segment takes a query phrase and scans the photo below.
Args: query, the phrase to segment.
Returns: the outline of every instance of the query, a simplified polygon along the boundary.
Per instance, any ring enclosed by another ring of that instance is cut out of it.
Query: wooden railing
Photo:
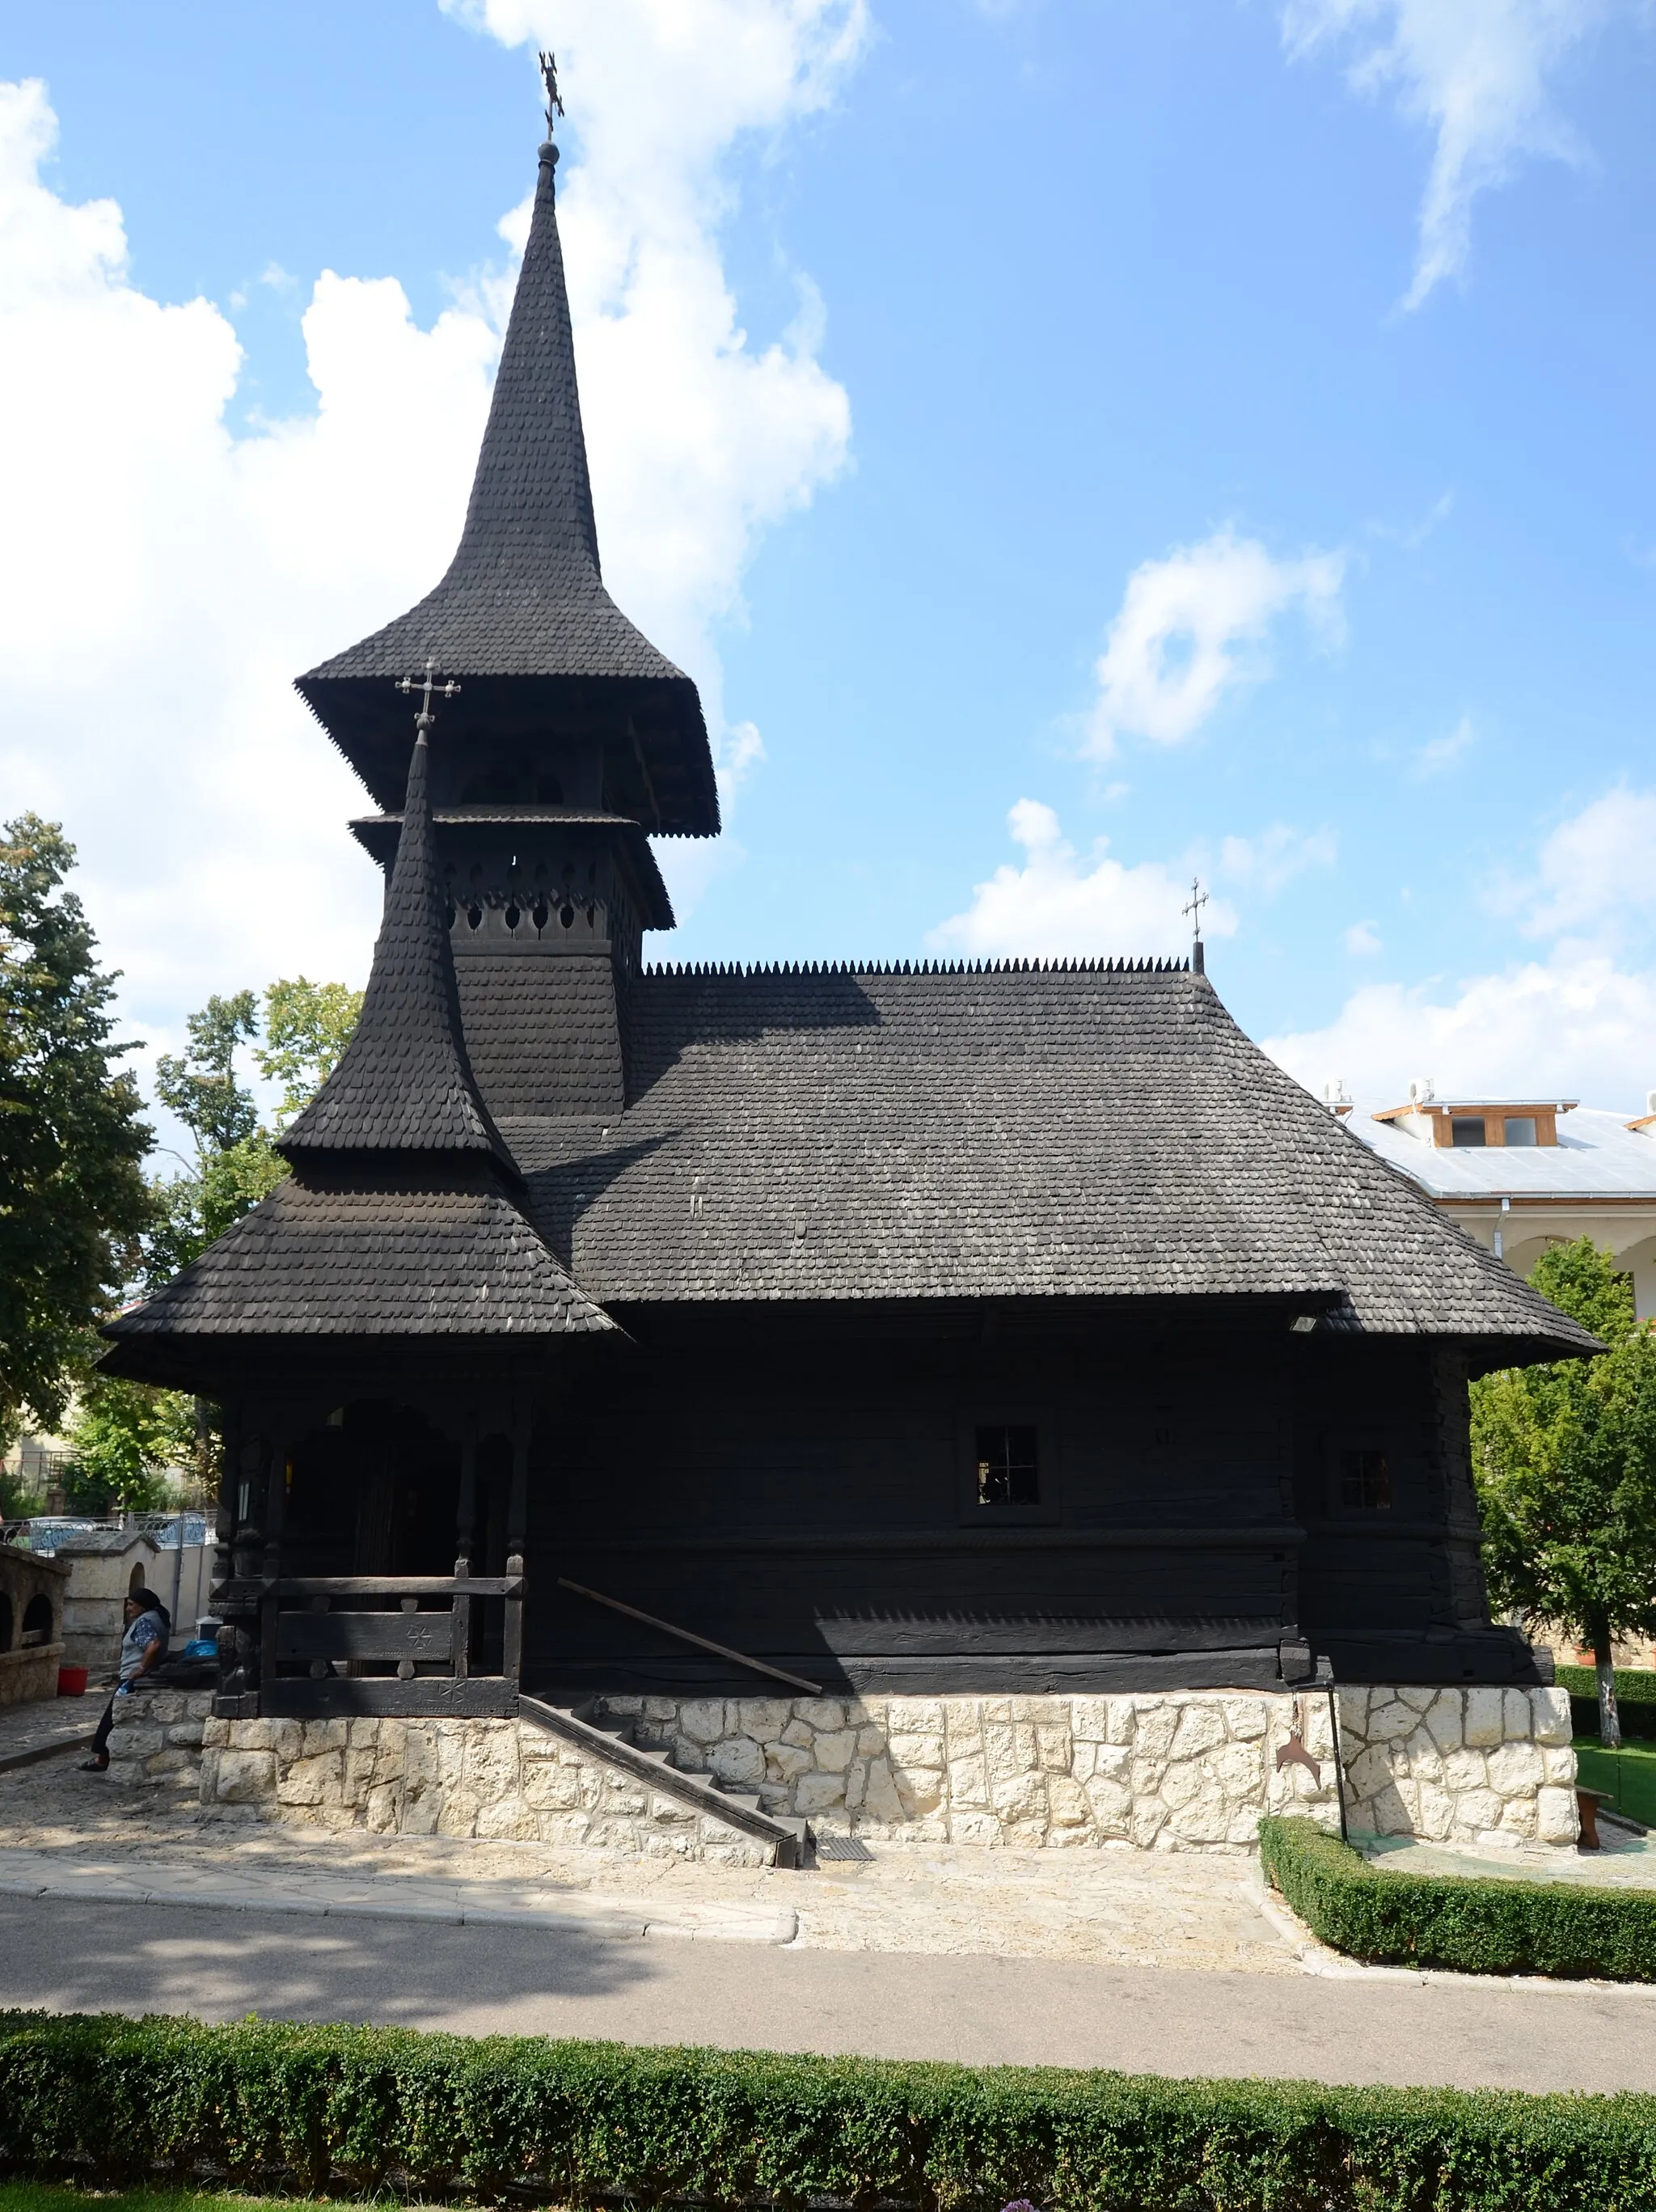
[[[214,1590],[214,1601],[227,1616],[257,1623],[256,1655],[247,1674],[257,1680],[259,1711],[372,1711],[494,1710],[515,1698],[521,1674],[524,1576],[520,1559],[513,1556],[504,1576],[283,1576],[231,1578]],[[473,1674],[472,1606],[488,1600],[503,1601],[500,1673]],[[352,1600],[395,1600],[397,1607],[354,1605]],[[394,1678],[360,1670],[394,1666]],[[303,1665],[303,1675],[281,1671]]]

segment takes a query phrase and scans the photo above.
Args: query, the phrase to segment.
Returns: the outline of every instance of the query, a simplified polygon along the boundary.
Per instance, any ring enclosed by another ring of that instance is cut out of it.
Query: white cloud
[[[1556,828],[1544,842],[1530,877],[1507,884],[1499,896],[1528,933],[1557,938],[1549,954],[1495,973],[1415,985],[1381,981],[1356,991],[1326,1027],[1265,1039],[1263,1048],[1309,1087],[1318,1090],[1331,1068],[1342,1069],[1360,1096],[1401,1095],[1410,1075],[1430,1069],[1442,1094],[1556,1092],[1631,1110],[1656,1079],[1656,969],[1646,964],[1648,931],[1637,926],[1656,904],[1649,855],[1656,847],[1656,794],[1617,787]],[[1368,923],[1358,923],[1346,933],[1347,951],[1365,954],[1380,949]],[[1618,957],[1618,938],[1638,948],[1633,962]]]
[[[1656,1074],[1656,971],[1623,971],[1607,956],[1562,947],[1550,958],[1449,985],[1376,983],[1353,994],[1335,1020],[1322,1029],[1267,1037],[1262,1048],[1307,1087],[1319,1092],[1330,1071],[1338,1067],[1358,1097],[1400,1099],[1410,1077],[1429,1069],[1441,1095],[1528,1096],[1551,1092],[1632,1112]]]
[[[1192,895],[1182,862],[1176,874],[1158,860],[1130,866],[1107,856],[1108,840],[1101,837],[1083,857],[1064,838],[1057,813],[1041,802],[1021,798],[1007,816],[1012,840],[1024,849],[1024,865],[1003,864],[989,880],[975,885],[971,907],[930,931],[926,942],[932,950],[969,957],[1160,957],[1183,951],[1191,937],[1190,918],[1182,911]],[[1204,909],[1204,935],[1226,938],[1237,928],[1234,908],[1216,899]]]
[[[1309,868],[1333,866],[1338,856],[1338,842],[1334,830],[1326,826],[1306,834],[1280,822],[1253,838],[1227,836],[1221,845],[1217,872],[1239,885],[1260,890],[1267,898],[1272,896]]]
[[[1378,954],[1384,948],[1373,920],[1362,920],[1350,925],[1344,934],[1346,951],[1352,957],[1365,957]]]
[[[1463,715],[1453,731],[1419,747],[1414,755],[1410,773],[1415,781],[1426,781],[1447,772],[1477,740],[1477,731],[1468,716]]]
[[[1446,277],[1460,275],[1469,256],[1471,205],[1478,191],[1505,183],[1526,155],[1580,160],[1578,142],[1553,106],[1548,79],[1570,49],[1610,13],[1614,0],[1288,0],[1283,13],[1283,33],[1290,55],[1298,58],[1326,43],[1356,44],[1359,52],[1348,75],[1354,88],[1370,94],[1392,86],[1404,115],[1426,123],[1436,138],[1430,171],[1420,210],[1416,264],[1404,306],[1413,309]]]
[[[29,805],[62,820],[82,853],[81,887],[108,957],[124,969],[126,1014],[163,1047],[206,994],[295,970],[361,979],[376,924],[379,878],[342,828],[365,796],[289,688],[293,675],[409,605],[440,575],[457,539],[488,401],[510,273],[421,330],[395,277],[320,276],[302,320],[316,412],[237,434],[227,420],[244,363],[234,325],[209,301],[163,307],[131,283],[121,210],[111,199],[71,206],[40,179],[58,127],[43,85],[0,85],[0,653],[8,685],[0,758],[8,812]],[[717,251],[724,155],[743,131],[779,131],[827,100],[862,38],[858,0],[610,0],[568,3],[558,26],[581,157],[560,173],[605,574],[622,604],[703,686],[727,792],[763,757],[752,725],[723,726],[716,626],[740,612],[742,574],[761,532],[834,474],[847,452],[848,401],[815,357],[821,322],[808,308],[781,341],[755,348],[741,331]],[[534,112],[525,88],[524,168],[532,169]]]
[[[1094,757],[1108,757],[1124,734],[1171,745],[1189,738],[1230,693],[1269,674],[1266,641],[1272,623],[1296,607],[1326,640],[1339,637],[1344,556],[1312,551],[1297,559],[1277,561],[1261,543],[1223,529],[1198,544],[1179,548],[1163,559],[1146,562],[1133,572],[1095,670],[1099,694],[1089,721],[1085,750]]]
[[[1555,935],[1568,930],[1616,939],[1656,911],[1656,790],[1639,792],[1620,784],[1554,830],[1543,843],[1533,876],[1497,886],[1493,900],[1498,910],[1513,915],[1527,935]]]

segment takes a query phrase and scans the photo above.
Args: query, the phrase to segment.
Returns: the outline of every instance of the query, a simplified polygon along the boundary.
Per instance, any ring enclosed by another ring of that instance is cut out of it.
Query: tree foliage
[[[316,1094],[348,1042],[360,1012],[362,994],[339,982],[313,983],[302,975],[270,983],[260,999],[249,988],[228,997],[214,997],[187,1021],[185,1051],[158,1060],[158,1089],[162,1098],[191,1131],[197,1155],[192,1169],[155,1184],[156,1221],[146,1244],[144,1275],[150,1288],[160,1287],[279,1184],[288,1170],[274,1146],[275,1136]],[[260,1124],[254,1095],[238,1073],[237,1053],[247,1045],[262,1075],[284,1086],[271,1129]]]
[[[1594,1651],[1599,1677],[1602,1741],[1619,1743],[1611,1644],[1617,1634],[1656,1632],[1656,1334],[1635,1318],[1630,1285],[1612,1268],[1611,1255],[1586,1237],[1545,1253],[1529,1278],[1535,1288],[1599,1336],[1608,1348],[1601,1355],[1498,1372],[1472,1386],[1472,1444],[1485,1530],[1485,1559],[1491,1595],[1497,1604],[1557,1622]]]
[[[302,975],[270,983],[264,994],[264,1042],[254,1054],[264,1078],[283,1084],[283,1094],[275,1116],[278,1131],[308,1104],[332,1070],[350,1038],[361,1012],[363,994],[340,982],[313,983]]]
[[[76,858],[59,826],[27,813],[0,829],[0,1428],[13,1428],[26,1413],[47,1427],[59,1420],[90,1331],[128,1280],[138,1238],[151,1219],[153,1202],[140,1165],[151,1141],[134,1078],[117,1064],[135,1046],[113,1042],[113,975],[99,968],[95,942],[76,895],[62,888]]]
[[[76,1458],[71,1503],[77,1510],[152,1510],[165,1504],[165,1472],[188,1466],[199,1456],[200,1441],[197,1401],[188,1395],[94,1374],[80,1394],[67,1436]]]
[[[271,983],[260,999],[252,989],[212,999],[187,1021],[185,1049],[157,1061],[157,1091],[191,1134],[196,1158],[185,1171],[153,1184],[153,1219],[144,1243],[143,1273],[148,1287],[157,1290],[272,1191],[288,1172],[273,1137],[319,1088],[348,1041],[361,1006],[361,994],[339,983],[313,983],[301,976]],[[210,1410],[179,1394],[94,1375],[84,1388],[71,1437],[83,1483],[108,1504],[130,1507],[159,1502],[163,1470],[189,1468],[203,1489],[209,1481],[214,1418]],[[263,1076],[284,1086],[274,1130],[261,1124],[252,1089],[241,1079],[237,1055],[248,1049]]]

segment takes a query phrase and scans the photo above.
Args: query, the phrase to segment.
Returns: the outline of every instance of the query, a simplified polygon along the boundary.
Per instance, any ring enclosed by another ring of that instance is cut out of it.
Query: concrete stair
[[[639,1747],[630,1723],[598,1717],[592,1700],[561,1705],[521,1693],[519,1699],[519,1715],[597,1759],[698,1811],[771,1846],[771,1864],[801,1870],[815,1863],[815,1838],[807,1820],[767,1813],[756,1795],[725,1785],[711,1772],[689,1772],[675,1766],[668,1751]]]

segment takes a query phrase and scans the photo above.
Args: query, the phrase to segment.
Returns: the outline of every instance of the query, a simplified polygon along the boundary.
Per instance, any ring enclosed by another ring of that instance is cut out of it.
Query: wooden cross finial
[[[423,679],[406,677],[398,681],[397,687],[403,695],[420,694],[422,704],[416,717],[416,731],[422,735],[430,730],[435,720],[432,707],[433,697],[451,698],[461,690],[459,684],[451,681],[440,684],[436,680],[438,665],[434,658],[428,658]]]
[[[1210,902],[1209,896],[1201,888],[1198,878],[1192,878],[1192,898],[1181,910],[1184,914],[1192,916],[1193,938],[1199,943],[1201,934],[1200,913],[1201,908]]]
[[[555,118],[564,116],[565,109],[559,94],[555,56],[551,51],[541,50],[537,55],[547,99],[546,119],[549,138],[553,135]]]

